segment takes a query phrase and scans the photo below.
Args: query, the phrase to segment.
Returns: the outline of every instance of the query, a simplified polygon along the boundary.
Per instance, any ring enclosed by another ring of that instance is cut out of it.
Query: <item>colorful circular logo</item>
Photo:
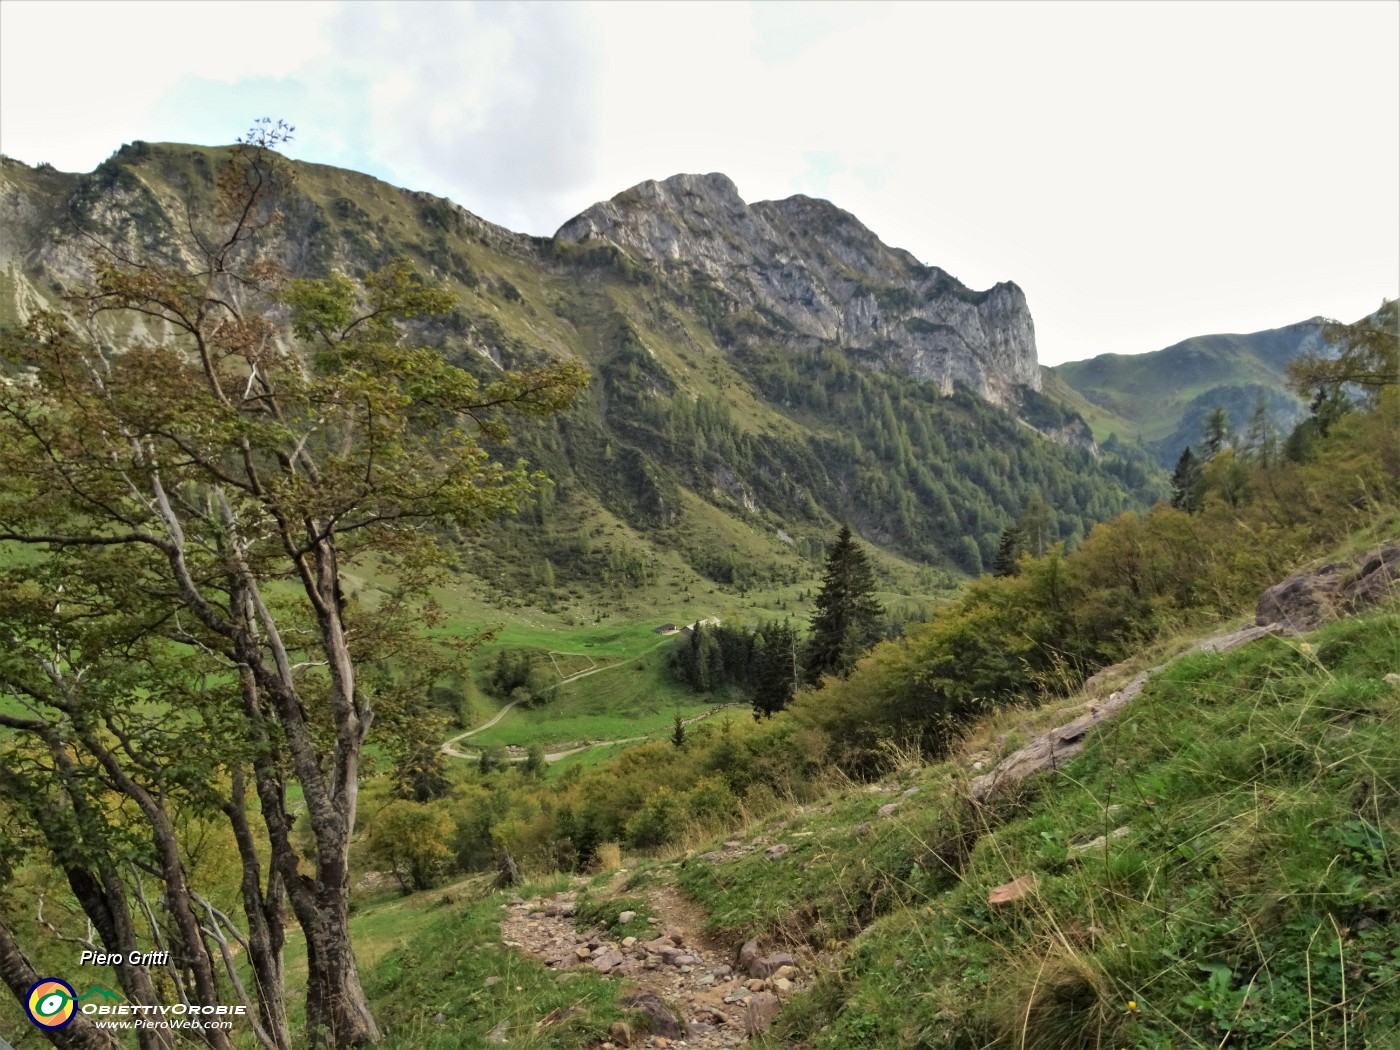
[[[69,1025],[75,1013],[76,992],[68,983],[56,978],[44,978],[32,986],[25,1001],[26,1010],[32,1022],[37,1026],[47,1029],[59,1029]]]

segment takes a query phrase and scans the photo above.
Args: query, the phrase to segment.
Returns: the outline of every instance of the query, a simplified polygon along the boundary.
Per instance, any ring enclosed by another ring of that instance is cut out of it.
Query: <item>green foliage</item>
[[[1351,326],[1331,321],[1324,329],[1324,337],[1331,349],[1329,354],[1310,353],[1290,363],[1288,372],[1295,390],[1304,397],[1319,392],[1353,389],[1370,403],[1387,387],[1394,389],[1400,382],[1400,307],[1394,299],[1384,301],[1376,313]]]
[[[1223,406],[1217,406],[1212,410],[1205,423],[1202,440],[1207,460],[1215,457],[1233,444],[1233,436],[1227,412]]]
[[[447,775],[446,760],[436,741],[416,748],[397,764],[391,775],[397,797],[418,803],[426,803],[442,797],[448,790],[450,783]]]
[[[441,804],[455,822],[455,831],[446,838],[454,843],[456,871],[491,869],[497,852],[505,848],[530,871],[587,870],[602,843],[622,843],[637,849],[655,849],[708,833],[721,833],[737,824],[743,813],[764,812],[781,799],[811,795],[822,773],[824,742],[791,721],[739,722],[724,719],[685,726],[683,749],[661,740],[632,747],[595,770],[576,767],[542,780],[531,776],[519,765],[494,760],[487,770],[456,765],[453,786]],[[374,819],[371,805],[366,820]]]
[[[971,718],[986,711],[1070,691],[1097,669],[1121,659],[1138,646],[1185,623],[1210,622],[1251,608],[1259,593],[1311,552],[1320,552],[1374,514],[1394,513],[1400,494],[1400,408],[1384,396],[1375,410],[1339,419],[1308,465],[1248,463],[1227,448],[1204,464],[1198,489],[1202,510],[1194,515],[1162,504],[1146,515],[1129,514],[1096,527],[1076,551],[1020,561],[1018,575],[979,579],[924,626],[909,628],[901,640],[881,644],[844,680],[799,695],[793,707],[799,718],[829,735],[835,758],[849,770],[868,774],[881,768],[888,745],[914,745],[936,756]]]
[[[758,465],[787,476],[815,495],[822,508],[870,533],[893,536],[898,549],[935,564],[949,561],[974,574],[995,556],[996,536],[1019,515],[1036,488],[1054,512],[1053,531],[1086,533],[1094,524],[1134,505],[1149,503],[1164,493],[1159,476],[1140,451],[1120,444],[1097,462],[1088,452],[1044,442],[1006,415],[961,391],[946,399],[932,385],[861,368],[840,352],[824,349],[800,361],[750,345],[739,352],[738,363],[768,401],[787,406],[796,418],[821,429],[805,450],[784,448],[772,439],[751,443]],[[772,487],[755,478],[755,492],[768,492]],[[963,541],[970,537],[978,550],[975,560]]]
[[[724,659],[724,652],[716,635],[720,631],[733,630],[722,627],[712,630],[702,623],[696,623],[693,627],[683,631],[673,653],[673,664],[678,678],[696,692],[707,692],[727,682],[729,670]]]
[[[993,575],[1001,577],[1016,575],[1018,569],[1018,562],[1021,555],[1026,552],[1024,537],[1019,527],[1012,525],[1004,529],[998,544],[992,570]]]
[[[525,776],[535,778],[543,777],[547,770],[547,760],[544,748],[537,743],[528,747],[526,759],[522,767],[522,771]]]
[[[548,668],[537,651],[530,649],[503,649],[497,651],[494,658],[487,666],[483,685],[488,694],[503,702],[509,701],[531,706],[547,703],[551,699],[558,675]]]
[[[625,841],[631,846],[643,849],[659,847],[672,842],[681,831],[685,810],[684,801],[665,786],[661,786],[645,800],[640,809],[627,821],[625,829]]]
[[[393,873],[405,892],[427,890],[441,877],[450,856],[448,842],[453,830],[453,823],[447,812],[439,805],[396,800],[381,808],[366,830],[367,854],[378,870]]]
[[[1189,445],[1182,452],[1173,471],[1171,505],[1174,508],[1191,514],[1200,509],[1203,494],[1203,480],[1201,466]]]
[[[841,951],[838,964],[786,1010],[775,1038],[821,1050],[855,1045],[1079,1048],[1390,1046],[1400,1032],[1400,958],[1393,902],[1400,889],[1400,763],[1390,726],[1400,710],[1400,690],[1376,676],[1400,659],[1400,618],[1385,613],[1339,623],[1306,640],[1263,640],[1229,655],[1199,654],[1177,660],[1066,766],[980,808],[964,800],[959,763],[923,770],[915,792],[888,818],[872,815],[884,799],[855,791],[833,799],[831,813],[802,817],[791,854],[773,862],[760,857],[683,869],[679,883],[730,936],[783,935]],[[1033,874],[1036,891],[1013,906],[991,907],[990,889]]]
[[[847,526],[843,527],[829,550],[821,588],[815,599],[811,635],[804,662],[807,681],[816,682],[826,675],[843,676],[854,666],[856,660],[881,638],[884,611],[875,597],[875,582],[868,558]]]
[[[802,655],[796,631],[788,620],[780,624],[776,620],[760,626],[758,633],[760,645],[753,664],[753,677],[750,694],[756,717],[770,717],[787,707],[803,679]]]

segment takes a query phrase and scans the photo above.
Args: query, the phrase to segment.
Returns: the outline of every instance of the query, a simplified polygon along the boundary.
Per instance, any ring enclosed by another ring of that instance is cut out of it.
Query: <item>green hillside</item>
[[[491,225],[445,200],[392,187],[367,176],[321,165],[294,163],[274,254],[295,275],[321,276],[335,268],[357,276],[399,254],[458,298],[451,315],[415,321],[414,336],[483,375],[567,355],[582,358],[594,375],[585,404],[542,430],[522,434],[512,450],[554,479],[554,492],[520,519],[497,523],[464,540],[463,568],[499,605],[524,601],[549,608],[596,607],[667,578],[686,588],[780,586],[810,579],[825,543],[844,520],[880,550],[891,573],[908,560],[961,576],[989,564],[1000,535],[1037,488],[1054,511],[1054,536],[1075,543],[1096,522],[1148,504],[1164,493],[1160,473],[1131,449],[1096,458],[1087,447],[1052,442],[966,391],[905,377],[868,350],[856,353],[837,340],[794,343],[790,325],[730,298],[700,274],[645,266],[613,244],[524,237]],[[68,175],[0,160],[0,182],[26,204],[0,291],[0,319],[15,319],[81,285],[84,278],[70,213],[83,228],[171,262],[178,260],[187,202],[207,211],[224,150],[138,143],[124,147],[90,175]],[[1023,417],[1048,432],[1075,418],[1042,398]],[[666,604],[631,598],[650,617]],[[910,296],[894,288],[879,294],[896,305]],[[128,319],[114,336],[145,334]]]
[[[1400,758],[1390,729],[1400,712],[1400,687],[1384,675],[1400,663],[1400,618],[1383,612],[1295,639],[1263,639],[1229,655],[1195,654],[1177,659],[1070,763],[981,808],[966,798],[975,763],[995,762],[1040,728],[1074,716],[1094,693],[1079,694],[1033,716],[1015,712],[983,722],[947,762],[893,769],[874,792],[852,785],[784,806],[722,838],[761,845],[741,852],[701,838],[683,857],[633,860],[624,872],[533,884],[521,895],[541,902],[570,887],[601,903],[590,915],[634,908],[730,961],[745,940],[792,952],[806,975],[761,1046],[1038,1048],[1129,1047],[1135,1050],[1344,1046],[1386,1048],[1400,1040],[1400,933],[1393,904],[1400,889]],[[563,972],[546,968],[542,954],[501,946],[511,893],[493,894],[479,881],[407,897],[368,897],[352,921],[370,988],[391,1027],[390,1048],[489,1046],[502,1029],[513,1047],[591,1048],[612,1037],[619,1019],[644,1028],[619,1000],[626,986],[583,967]],[[674,1013],[693,1024],[705,988],[698,973],[675,990]],[[1035,885],[1027,897],[1000,907],[987,904],[990,892],[1019,878]],[[743,1032],[742,998],[735,1009],[719,1006]],[[497,994],[489,978],[504,978],[512,994]],[[764,854],[772,844],[791,847],[774,860]]]
[[[1156,352],[1130,355],[1106,354],[1089,360],[1065,363],[1046,370],[1057,382],[1047,379],[1046,388],[1082,414],[1100,442],[1115,434],[1120,440],[1142,442],[1166,468],[1172,466],[1185,446],[1199,441],[1204,420],[1215,407],[1225,407],[1234,428],[1242,432],[1262,399],[1277,429],[1285,434],[1304,415],[1305,407],[1289,388],[1285,369],[1289,361],[1321,346],[1319,319],[1254,333],[1197,336]]]
[[[0,1043],[100,1050],[719,1047],[1005,1050],[1393,1047],[1400,1032],[1400,747],[1400,373],[1394,310],[1328,332],[1319,409],[1281,442],[1219,442],[1166,486],[1134,435],[1088,440],[1084,411],[1101,427],[1131,405],[1100,406],[1058,372],[1034,385],[1033,330],[1022,292],[1009,282],[979,293],[879,242],[850,216],[806,197],[748,207],[723,175],[648,182],[580,215],[555,240],[512,235],[439,200],[334,169],[281,163],[282,126],[231,152],[135,143],[86,176],[0,163],[6,315],[0,353]],[[1165,360],[1096,366],[1138,399],[1179,372],[1183,427],[1241,354],[1276,373],[1286,349],[1204,341]],[[117,1031],[104,1016],[166,1016],[165,1003],[234,1023]],[[113,965],[74,962],[102,946]],[[66,1033],[40,1030],[72,1008]],[[115,1014],[74,1007],[97,995]]]

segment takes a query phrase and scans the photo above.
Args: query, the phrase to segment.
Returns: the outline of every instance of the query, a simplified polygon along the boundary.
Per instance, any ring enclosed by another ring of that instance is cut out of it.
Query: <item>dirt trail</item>
[[[527,901],[517,897],[509,906],[501,928],[505,944],[536,955],[548,967],[563,970],[586,965],[624,984],[623,1006],[641,1013],[648,1019],[623,1031],[615,1026],[608,1046],[705,1048],[709,1050],[740,1045],[754,1032],[765,1029],[804,980],[804,971],[786,952],[762,956],[752,944],[737,953],[715,944],[698,931],[703,915],[669,886],[649,890],[649,936],[618,938],[604,930],[575,928],[576,890]],[[621,890],[626,871],[619,872],[604,892]]]
[[[512,709],[521,701],[512,701],[500,709],[492,718],[482,725],[452,737],[443,744],[441,750],[445,753],[454,757],[470,757],[464,753],[457,750],[453,747],[458,741],[471,737],[494,726]]]
[[[545,761],[552,763],[592,748],[644,742],[657,738],[657,733],[638,737],[582,742],[564,749],[547,752]],[[491,721],[477,728],[451,738],[442,745],[441,751],[452,758],[475,759],[477,755],[459,750],[453,746],[457,741],[483,731],[498,722],[517,701],[502,709]],[[707,719],[724,710],[735,708],[749,708],[749,704],[721,704],[699,715],[683,720],[683,724],[687,726]],[[512,762],[526,762],[526,756],[517,756],[506,759]]]

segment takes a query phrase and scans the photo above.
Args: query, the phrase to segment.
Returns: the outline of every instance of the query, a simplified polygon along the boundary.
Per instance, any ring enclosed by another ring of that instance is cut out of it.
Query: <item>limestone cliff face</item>
[[[960,385],[999,405],[1013,405],[1017,386],[1040,389],[1033,323],[1022,290],[1008,281],[981,292],[969,289],[940,268],[921,265],[909,252],[887,246],[853,216],[826,201],[800,196],[746,205],[730,178],[716,173],[645,182],[583,212],[560,228],[555,239],[569,242],[605,241],[683,281],[696,281],[723,294],[731,311],[753,311],[769,322],[775,336],[797,347],[828,343],[859,352],[867,363],[944,385]]]

